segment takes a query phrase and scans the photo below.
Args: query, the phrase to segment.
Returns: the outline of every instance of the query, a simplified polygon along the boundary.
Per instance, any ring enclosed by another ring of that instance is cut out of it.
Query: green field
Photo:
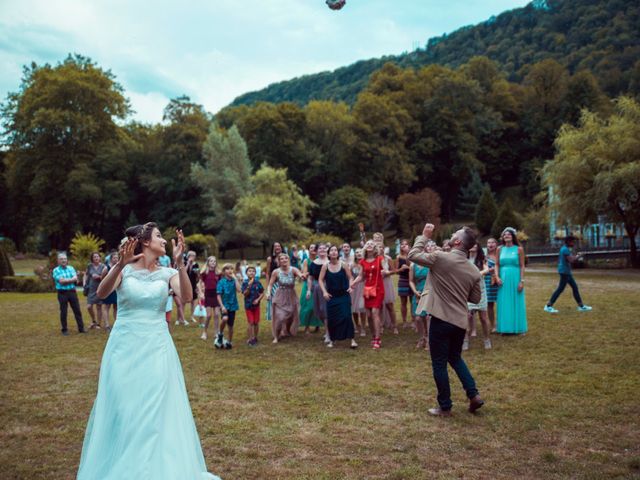
[[[344,343],[331,351],[322,345],[320,335],[300,336],[274,346],[268,341],[269,325],[262,321],[261,344],[256,348],[245,347],[244,314],[239,315],[235,346],[232,351],[215,351],[211,343],[200,340],[198,327],[171,327],[182,362],[191,403],[209,469],[226,479],[441,479],[640,478],[640,339],[640,274],[628,271],[579,271],[576,276],[586,302],[594,307],[593,312],[578,314],[568,290],[557,304],[562,314],[552,317],[542,312],[542,306],[556,284],[556,274],[528,272],[527,294],[530,331],[525,337],[493,337],[494,350],[484,352],[478,339],[465,356],[487,405],[474,417],[466,412],[465,396],[453,374],[454,414],[450,419],[432,418],[426,412],[436,401],[427,352],[415,350],[415,333],[404,329],[399,336],[384,335],[382,351],[371,351],[367,338],[355,352]],[[87,335],[60,336],[56,295],[0,293],[0,385],[0,479],[74,479],[86,424],[96,390],[101,356],[107,335],[93,330]],[[70,314],[70,332],[76,326]]]

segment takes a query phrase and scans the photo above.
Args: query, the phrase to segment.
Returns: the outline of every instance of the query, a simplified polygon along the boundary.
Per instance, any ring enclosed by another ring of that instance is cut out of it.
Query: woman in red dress
[[[378,256],[376,246],[372,240],[366,242],[364,249],[364,258],[359,262],[362,268],[357,278],[352,281],[351,287],[361,281],[365,281],[364,294],[364,302],[372,333],[372,347],[378,350],[381,346],[380,330],[381,332],[381,310],[383,306],[385,293],[383,281],[382,268],[383,257]]]

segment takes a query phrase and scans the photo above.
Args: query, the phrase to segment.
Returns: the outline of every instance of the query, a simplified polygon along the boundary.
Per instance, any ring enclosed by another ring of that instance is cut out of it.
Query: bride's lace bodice
[[[160,267],[152,272],[146,269],[136,269],[130,265],[126,265],[122,272],[122,281],[117,289],[118,299],[118,323],[154,324],[158,323],[164,326],[164,315],[169,289],[169,279],[179,272],[172,268]]]

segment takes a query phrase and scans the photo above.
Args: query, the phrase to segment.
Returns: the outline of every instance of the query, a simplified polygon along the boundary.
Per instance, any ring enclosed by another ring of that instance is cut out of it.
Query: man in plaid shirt
[[[78,328],[79,333],[85,333],[81,310],[76,291],[76,284],[78,280],[77,274],[73,266],[68,265],[68,260],[65,253],[59,253],[57,258],[58,262],[58,266],[53,270],[52,274],[57,292],[58,300],[60,307],[60,320],[62,327],[62,335],[68,335],[67,326],[67,316],[68,304],[71,305]]]

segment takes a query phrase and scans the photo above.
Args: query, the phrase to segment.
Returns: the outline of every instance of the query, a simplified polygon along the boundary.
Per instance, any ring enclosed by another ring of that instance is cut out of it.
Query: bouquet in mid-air
[[[346,3],[346,0],[326,0],[326,4],[328,5],[330,9],[335,10],[341,10]]]

